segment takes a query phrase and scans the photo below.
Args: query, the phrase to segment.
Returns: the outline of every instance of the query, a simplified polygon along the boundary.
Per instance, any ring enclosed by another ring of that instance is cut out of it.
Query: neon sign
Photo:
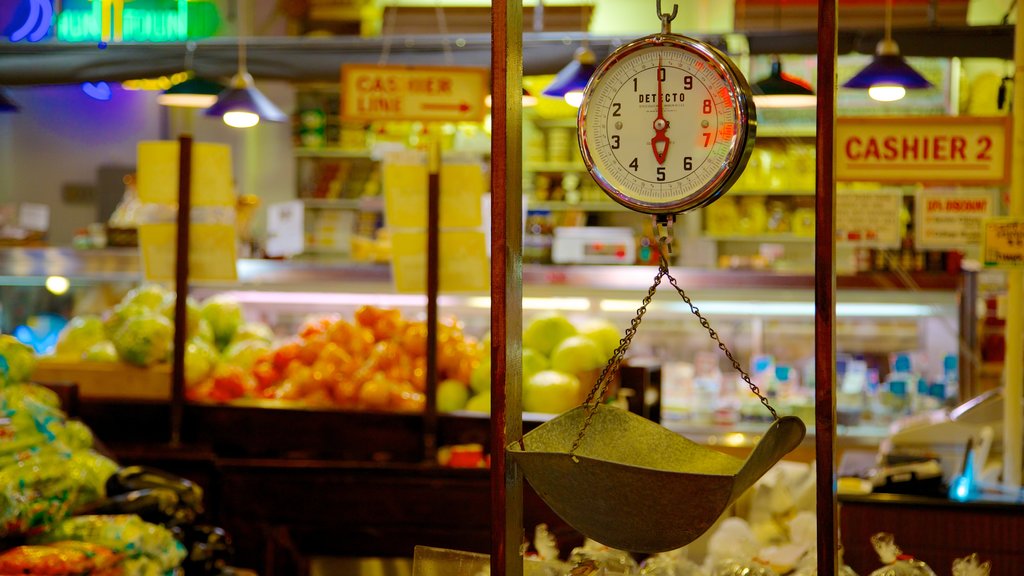
[[[53,11],[52,6],[48,0],[29,0],[29,13],[21,27],[11,33],[9,37],[10,41],[15,42],[26,39],[30,42],[37,42],[44,38],[49,31]]]
[[[215,5],[208,2],[190,2],[186,0],[170,0],[157,6],[142,8],[125,4],[126,0],[92,0],[89,9],[65,9],[58,14],[56,26],[58,39],[67,42],[97,42],[102,43],[126,41],[139,42],[159,42],[178,41],[212,35],[220,24]]]

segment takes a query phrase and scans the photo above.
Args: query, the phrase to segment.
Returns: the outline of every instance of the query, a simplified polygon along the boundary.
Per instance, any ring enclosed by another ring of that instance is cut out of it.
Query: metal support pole
[[[440,140],[436,137],[432,137],[428,151],[428,197],[427,220],[426,320],[427,324],[425,393],[426,397],[426,405],[424,413],[424,459],[431,462],[436,458],[437,442],[437,417],[436,394],[438,382],[437,355],[439,275],[439,253],[440,233],[439,226],[440,192]]]
[[[834,166],[835,162],[834,134],[836,101],[837,26],[836,22],[837,0],[819,0],[818,15],[816,142],[815,309],[815,421],[817,477],[818,575],[832,576],[838,573],[838,517],[835,490],[835,293],[835,244],[834,240],[835,182]]]
[[[175,328],[172,357],[172,394],[171,403],[170,440],[171,446],[180,446],[184,404],[185,400],[184,361],[187,338],[187,306],[189,267],[192,154],[192,136],[183,134],[179,139],[178,208],[177,213],[175,282],[176,300],[174,312],[174,324]]]
[[[1007,319],[1005,329],[1004,417],[1004,430],[1003,485],[1010,490],[1020,490],[1022,475],[1022,438],[1024,434],[1024,423],[1022,419],[1022,396],[1024,392],[1024,270],[1012,269],[1007,271]],[[1024,126],[1024,23],[1018,13],[1015,26],[1014,58],[1015,62],[1015,77],[1012,115],[1013,123],[1012,171],[1009,201],[1009,215],[1017,219],[1024,219]]]
[[[961,273],[961,287],[958,295],[959,329],[958,397],[960,402],[972,398],[980,393],[979,387],[980,365],[980,348],[976,307],[979,296],[979,274],[977,270],[962,268]]]
[[[491,280],[491,518],[492,524],[491,573],[497,576],[520,576],[523,569],[520,547],[523,537],[523,476],[517,465],[505,457],[505,445],[522,437],[522,229],[522,0],[494,0],[491,7],[492,35],[492,149],[491,188],[492,197]]]

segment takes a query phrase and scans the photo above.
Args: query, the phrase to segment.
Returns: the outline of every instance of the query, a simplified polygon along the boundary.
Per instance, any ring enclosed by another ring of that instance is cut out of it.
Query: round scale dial
[[[620,47],[601,64],[586,87],[578,118],[579,143],[586,166],[599,185],[614,199],[632,210],[653,214],[676,214],[709,204],[723,194],[740,175],[753,147],[756,122],[749,86],[730,59],[712,46],[678,35],[660,34],[642,38]]]

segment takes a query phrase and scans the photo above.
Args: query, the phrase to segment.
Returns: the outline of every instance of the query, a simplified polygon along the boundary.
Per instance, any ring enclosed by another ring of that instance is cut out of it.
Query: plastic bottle
[[[879,405],[876,413],[883,416],[900,416],[905,414],[909,411],[911,394],[916,394],[919,377],[912,372],[910,357],[908,354],[898,354],[895,358],[891,370],[886,379],[879,397]]]
[[[713,353],[701,352],[696,355],[694,365],[694,373],[693,382],[694,398],[692,415],[695,422],[699,424],[711,424],[713,415],[720,404],[722,393],[722,375],[718,365],[717,357]]]

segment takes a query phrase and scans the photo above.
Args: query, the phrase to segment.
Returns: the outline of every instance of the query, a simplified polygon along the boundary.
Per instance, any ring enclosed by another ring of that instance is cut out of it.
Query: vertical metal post
[[[818,15],[816,142],[815,303],[815,432],[816,436],[818,575],[832,576],[838,573],[838,517],[835,490],[835,286],[835,244],[834,240],[835,182],[834,168],[835,160],[834,136],[836,101],[837,28],[836,18],[837,0],[819,0]]]
[[[177,295],[174,312],[174,345],[172,355],[172,386],[170,436],[171,446],[180,446],[184,404],[185,400],[184,363],[185,350],[187,339],[187,306],[189,267],[189,247],[191,196],[192,150],[192,136],[183,134],[179,139],[178,208],[177,212],[176,245],[175,290]]]
[[[440,188],[440,141],[436,138],[431,138],[428,154],[428,182],[426,294],[427,298],[426,383],[426,405],[424,415],[424,456],[427,461],[435,460],[437,445],[437,420],[436,393],[438,381],[437,374],[437,352],[439,273],[439,243],[440,239],[439,220]]]
[[[497,576],[520,576],[524,567],[519,550],[523,537],[523,476],[517,465],[505,457],[505,445],[522,437],[522,367],[522,79],[522,0],[493,0],[492,5],[492,42],[491,65],[492,82],[491,191],[492,195],[491,282],[491,495],[492,542],[491,547],[491,573]]]
[[[961,273],[960,291],[958,295],[959,325],[958,397],[961,402],[979,394],[980,356],[980,349],[976,306],[979,296],[979,271],[972,269],[962,268]]]
[[[1006,271],[1007,279],[1007,319],[1005,329],[1004,408],[1003,485],[1012,490],[1020,490],[1022,477],[1022,439],[1024,435],[1024,422],[1022,418],[1022,396],[1024,392],[1024,269],[1011,269]],[[1009,215],[1019,220],[1024,218],[1024,115],[1024,82],[1018,81],[1014,83],[1012,116],[1013,124],[1012,168],[1009,201]],[[1024,79],[1024,21],[1018,16],[1015,26],[1014,58],[1015,62],[1015,79]]]

